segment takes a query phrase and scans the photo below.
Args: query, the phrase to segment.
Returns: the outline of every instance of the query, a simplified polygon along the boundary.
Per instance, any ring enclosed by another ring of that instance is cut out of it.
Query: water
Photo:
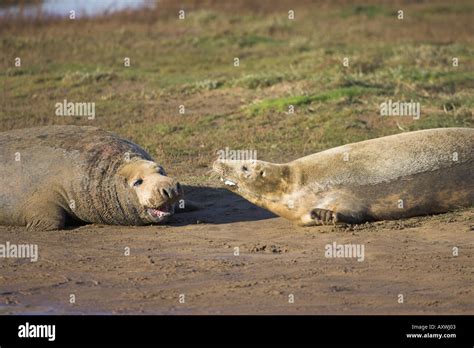
[[[155,4],[155,0],[44,0],[37,2],[29,3],[25,1],[23,6],[17,5],[2,7],[0,9],[0,16],[12,16],[16,17],[21,16],[29,17],[48,16],[62,17],[69,18],[71,10],[74,10],[76,18],[87,17],[129,9],[137,9],[145,7],[151,7]],[[23,2],[20,0],[19,3]]]

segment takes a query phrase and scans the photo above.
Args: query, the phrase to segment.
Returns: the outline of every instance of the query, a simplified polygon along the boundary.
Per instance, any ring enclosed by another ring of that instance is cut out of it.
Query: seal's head
[[[264,200],[278,200],[282,195],[288,191],[290,182],[290,167],[285,164],[277,164],[255,160],[238,161],[234,160],[225,160],[219,159],[214,162],[213,167],[214,172],[222,179],[227,188],[241,195],[250,201],[255,203]]]
[[[149,223],[156,223],[166,221],[174,212],[174,205],[183,195],[183,191],[179,182],[167,176],[163,168],[153,161],[140,159],[128,162],[121,167],[118,173],[125,181],[125,193],[128,197],[132,197],[142,220]]]

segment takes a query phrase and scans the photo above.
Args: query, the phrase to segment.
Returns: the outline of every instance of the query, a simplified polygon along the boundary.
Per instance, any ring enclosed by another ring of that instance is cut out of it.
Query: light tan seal
[[[121,225],[140,225],[164,222],[174,211],[174,204],[183,197],[181,185],[175,180],[167,176],[163,168],[158,164],[138,145],[98,128],[74,126],[49,126],[44,127],[16,130],[0,133],[0,224],[17,225],[25,225],[29,228],[45,230],[61,229],[70,221],[79,221],[90,223]]]
[[[304,157],[285,164],[277,164],[260,161],[233,161],[218,159],[212,167],[229,189],[257,205],[304,226],[342,222],[354,224],[378,220],[390,220],[446,212],[457,208],[472,206],[474,202],[474,128],[442,128],[403,133],[345,145]]]

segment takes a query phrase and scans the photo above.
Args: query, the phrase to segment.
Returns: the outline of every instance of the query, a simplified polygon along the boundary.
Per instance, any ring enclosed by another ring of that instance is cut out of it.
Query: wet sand
[[[11,258],[0,259],[0,314],[271,314],[474,314],[474,208],[430,217],[421,217],[400,221],[380,222],[349,227],[332,226],[301,228],[260,208],[221,188],[188,188],[188,197],[201,202],[205,206],[201,211],[179,214],[166,226],[127,227],[88,225],[61,231],[29,232],[23,227],[0,227],[0,242],[39,244],[38,262]],[[359,244],[364,246],[364,261],[354,258],[329,258],[325,256],[325,246],[334,244]],[[459,256],[453,256],[453,247],[459,248]],[[76,303],[70,303],[72,293]],[[399,303],[402,294],[404,303]]]

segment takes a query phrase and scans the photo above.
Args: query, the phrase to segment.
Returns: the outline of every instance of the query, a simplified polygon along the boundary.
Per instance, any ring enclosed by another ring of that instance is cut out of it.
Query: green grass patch
[[[460,113],[440,113],[428,115],[421,115],[421,118],[408,127],[410,131],[425,129],[437,128],[454,127],[474,127],[474,121],[473,117],[472,112],[467,111]]]
[[[315,102],[326,102],[336,100],[343,98],[351,98],[366,94],[371,94],[378,91],[380,89],[368,87],[370,88],[355,86],[345,87],[338,88],[318,94],[314,95],[292,96],[288,97],[264,100],[252,105],[247,108],[247,112],[251,115],[256,115],[265,113],[269,111],[288,111],[288,107],[291,105],[296,106],[306,105]]]
[[[371,19],[377,16],[384,15],[388,15],[389,13],[386,8],[378,5],[366,5],[362,4],[360,5],[355,5],[351,7],[342,9],[340,13],[341,17],[345,18],[351,16],[365,16]]]
[[[259,73],[257,74],[252,74],[246,75],[231,82],[231,86],[237,86],[252,89],[268,87],[279,83],[285,81],[289,81],[293,79],[287,77],[283,74],[273,73]]]
[[[277,44],[282,43],[282,41],[274,39],[274,38],[264,36],[252,35],[246,35],[241,38],[238,42],[239,47],[243,48],[246,47],[250,47],[259,44]]]

